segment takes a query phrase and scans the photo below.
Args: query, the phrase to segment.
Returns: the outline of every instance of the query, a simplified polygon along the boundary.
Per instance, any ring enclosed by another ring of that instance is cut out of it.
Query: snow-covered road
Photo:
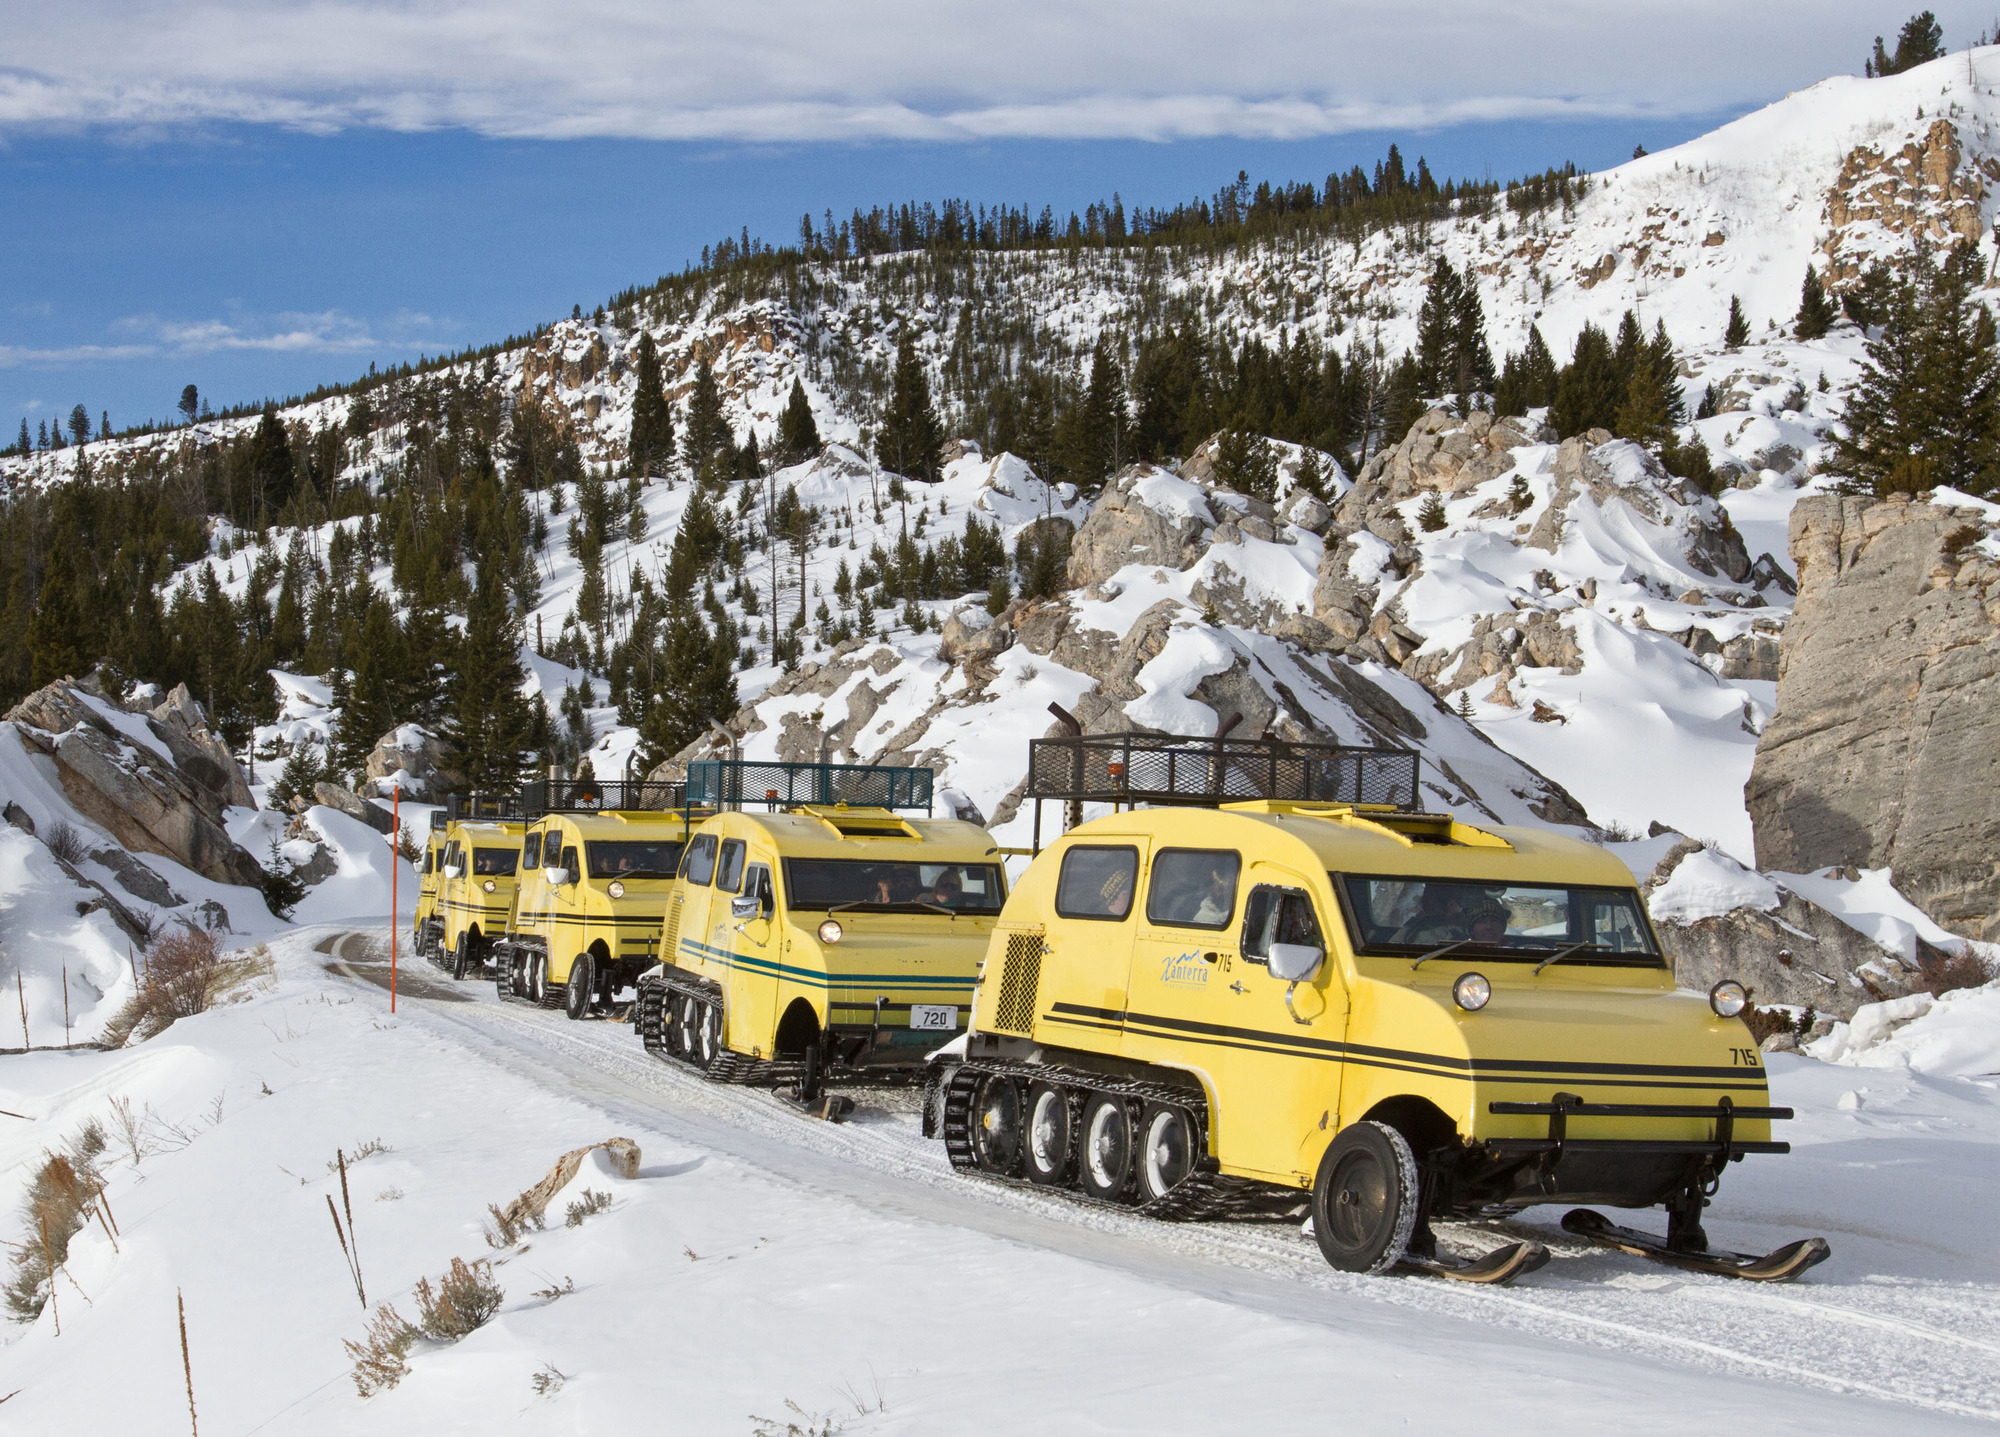
[[[749,1415],[831,1414],[851,1433],[1382,1431],[1473,1424],[1486,1431],[1578,1432],[1962,1430],[2000,1418],[2000,1270],[1979,1195],[2000,1187],[2000,1096],[1991,1087],[1789,1062],[1777,1070],[1780,1097],[1800,1107],[1799,1154],[1733,1172],[1711,1228],[1721,1241],[1760,1247],[1814,1229],[1833,1239],[1835,1256],[1800,1285],[1775,1290],[1684,1274],[1573,1243],[1549,1222],[1525,1225],[1555,1251],[1551,1266],[1505,1291],[1335,1274],[1289,1225],[1158,1225],[959,1177],[918,1133],[910,1095],[868,1101],[848,1125],[811,1123],[763,1092],[712,1086],[647,1056],[628,1027],[497,1002],[488,984],[453,984],[418,964],[390,1017],[371,940],[317,929],[280,939],[268,989],[119,1053],[32,1054],[0,1064],[0,1108],[32,1119],[0,1126],[0,1202],[11,1207],[29,1159],[123,1095],[161,1117],[144,1161],[108,1163],[122,1245],[92,1230],[73,1244],[58,1338],[48,1313],[0,1347],[1,1427],[23,1431],[187,1432],[173,1296],[184,1291],[203,1433],[524,1431],[747,1433]],[[377,1137],[388,1146],[353,1169],[356,1230],[371,1298],[410,1309],[409,1286],[453,1257],[493,1256],[508,1299],[496,1321],[451,1348],[419,1348],[401,1385],[364,1403],[348,1384],[340,1340],[360,1335],[361,1315],[325,1216],[332,1152]],[[611,1210],[490,1254],[477,1236],[483,1207],[532,1183],[560,1151],[619,1132],[644,1149],[639,1180],[614,1183]],[[561,1373],[560,1390],[533,1391],[537,1370]],[[529,1296],[571,1277],[573,1294]]]
[[[1987,1104],[1982,1134],[1937,1093],[1922,1101],[1920,1080],[1900,1097],[1921,1138],[1901,1141],[1887,1133],[1834,1136],[1850,1117],[1833,1105],[1854,1074],[1780,1056],[1775,1101],[1796,1103],[1805,1121],[1792,1125],[1798,1155],[1739,1165],[1725,1183],[1708,1226],[1715,1241],[1756,1251],[1811,1231],[1831,1237],[1837,1256],[1805,1283],[1779,1289],[1672,1271],[1573,1240],[1556,1225],[1561,1207],[1482,1232],[1447,1228],[1444,1241],[1473,1251],[1530,1234],[1551,1247],[1552,1265],[1504,1292],[1419,1279],[1358,1279],[1326,1269],[1310,1239],[1288,1224],[1163,1225],[970,1179],[949,1169],[941,1144],[922,1139],[913,1096],[863,1094],[856,1119],[838,1126],[806,1121],[764,1092],[712,1085],[646,1054],[627,1025],[569,1022],[562,1014],[492,999],[489,985],[476,984],[473,1003],[417,1002],[414,1021],[467,1034],[494,1061],[569,1090],[619,1117],[659,1119],[663,1108],[682,1139],[886,1214],[975,1230],[1078,1257],[1269,1315],[1324,1320],[1326,1295],[1378,1303],[1725,1372],[1790,1381],[1991,1420],[2000,1418],[2000,1253],[1989,1217],[1949,1217],[1970,1192],[2000,1192],[2000,1148],[1992,1145],[2000,1104]],[[1920,1215],[1940,1221],[1928,1232],[1908,1232]],[[1961,1125],[1972,1142],[1939,1138]]]

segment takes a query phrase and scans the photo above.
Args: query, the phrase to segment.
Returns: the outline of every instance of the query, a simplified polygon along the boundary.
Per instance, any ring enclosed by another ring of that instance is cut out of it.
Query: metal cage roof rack
[[[524,817],[532,819],[551,812],[662,812],[682,810],[688,806],[686,784],[666,781],[608,780],[588,779],[536,779],[524,785],[519,806]]]
[[[1067,802],[1071,826],[1079,821],[1083,802],[1109,803],[1113,806],[1212,806],[1256,799],[1386,806],[1412,812],[1420,807],[1419,754],[1408,749],[1129,733],[1077,734],[1031,741],[1025,798],[1035,802],[1034,847],[1040,849],[1040,804],[1047,799]]]
[[[692,760],[687,767],[687,805],[730,809],[760,803],[775,809],[811,805],[932,810],[934,774],[929,768],[799,762],[732,760]]]
[[[523,818],[522,797],[517,793],[496,794],[475,792],[471,794],[451,794],[446,797],[444,808],[433,814],[433,828],[442,827],[447,823],[463,820],[480,820],[519,821]]]

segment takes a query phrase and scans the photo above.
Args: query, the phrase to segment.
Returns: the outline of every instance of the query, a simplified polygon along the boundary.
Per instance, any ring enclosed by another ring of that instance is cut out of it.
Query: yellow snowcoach
[[[524,828],[518,798],[475,795],[464,801],[455,796],[447,802],[447,818],[435,905],[440,937],[428,956],[459,980],[484,967],[493,948],[507,932],[514,901]]]
[[[684,809],[681,784],[598,780],[540,780],[524,786],[523,803],[527,824],[520,851],[519,878],[506,938],[496,948],[496,985],[503,998],[517,995],[545,1007],[563,1006],[572,1019],[584,1019],[595,1006],[607,1006],[654,963],[661,921],[693,814]]]
[[[934,1066],[925,1128],[944,1137],[953,1165],[1176,1219],[1261,1210],[1308,1212],[1319,1248],[1335,1268],[1375,1274],[1402,1266],[1472,1281],[1505,1281],[1548,1260],[1540,1244],[1518,1241],[1470,1262],[1439,1254],[1430,1222],[1563,1202],[1667,1208],[1664,1238],[1618,1226],[1590,1208],[1569,1213],[1563,1227],[1583,1238],[1703,1270],[1768,1280],[1793,1276],[1828,1255],[1813,1237],[1760,1257],[1710,1250],[1700,1216],[1726,1165],[1748,1154],[1782,1152],[1757,1044],[1739,1017],[1747,995],[1731,981],[1705,994],[1678,992],[1628,870],[1603,849],[1529,828],[1481,828],[1418,809],[1418,756],[1407,751],[1095,734],[1034,743],[1027,796],[1112,804],[1111,814],[1074,827],[1038,856],[1012,893],[993,937],[963,1052]]]
[[[688,797],[726,808],[693,831],[665,918],[660,965],[640,981],[638,1024],[647,1048],[722,1081],[786,1085],[800,1103],[822,1100],[828,1078],[914,1079],[921,1077],[928,1054],[963,1030],[973,984],[1005,897],[1004,869],[991,836],[976,824],[909,814],[931,806],[931,770],[872,766],[743,762],[731,760],[690,764]],[[838,1118],[853,1104],[835,1097],[821,1104],[822,1115]]]
[[[435,961],[442,942],[442,924],[436,912],[436,902],[448,816],[444,809],[433,810],[420,871],[420,888],[413,919],[412,946],[415,954]]]

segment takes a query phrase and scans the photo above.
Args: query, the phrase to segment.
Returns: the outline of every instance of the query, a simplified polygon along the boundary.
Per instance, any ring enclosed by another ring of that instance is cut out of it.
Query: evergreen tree
[[[1896,49],[1893,55],[1886,53],[1881,36],[1875,37],[1872,56],[1865,62],[1864,71],[1868,76],[1881,77],[1901,73],[1917,66],[1940,58],[1944,54],[1942,30],[1931,11],[1926,10],[1910,17],[1899,32]]]
[[[1106,477],[1117,468],[1123,456],[1125,419],[1122,375],[1106,344],[1101,338],[1093,353],[1090,377],[1085,393],[1066,410],[1057,428],[1061,471],[1087,496],[1096,494]]]
[[[736,465],[734,438],[724,413],[720,394],[711,363],[705,358],[698,363],[693,392],[690,398],[686,427],[682,437],[684,462],[699,484],[709,488],[719,488],[733,475]]]
[[[59,543],[52,546],[26,636],[31,664],[30,684],[37,688],[62,677],[80,677],[89,669],[89,661],[79,643],[78,625],[83,613],[82,596],[70,544]]]
[[[635,388],[628,452],[631,473],[644,478],[667,477],[673,457],[675,438],[671,408],[664,392],[658,354],[651,333],[642,331],[639,338],[635,363]]]
[[[1976,253],[1968,246],[1955,249],[1939,264],[1927,252],[1917,255],[1905,276],[1888,284],[1878,331],[1867,343],[1863,371],[1848,395],[1843,421],[1846,433],[1835,441],[1842,468],[1878,493],[1919,492],[1942,484],[1981,494],[2000,482],[2000,362],[1991,315],[1974,297],[1982,277]]]
[[[643,766],[649,770],[707,731],[708,722],[728,719],[738,705],[733,666],[733,647],[719,630],[712,633],[692,605],[683,605],[668,618],[658,669],[658,682],[640,726]]]
[[[1475,284],[1471,284],[1441,255],[1434,263],[1419,317],[1416,357],[1426,398],[1452,393],[1462,396],[1493,389],[1494,365],[1485,337],[1483,308]]]
[[[184,386],[176,406],[186,422],[191,425],[195,422],[200,406],[199,391],[193,383]]]
[[[86,407],[79,402],[73,408],[69,416],[69,429],[73,443],[79,447],[87,443],[91,436],[91,427]]]
[[[779,461],[784,464],[794,464],[816,456],[823,446],[808,397],[800,379],[795,376],[789,399],[779,421]]]
[[[1579,333],[1570,362],[1559,375],[1549,421],[1563,437],[1582,433],[1594,428],[1610,428],[1616,421],[1618,408],[1624,397],[1609,336],[1588,321]]]
[[[1795,333],[1799,340],[1819,339],[1828,333],[1836,316],[1819,277],[1813,267],[1808,265],[1802,287],[1801,302],[1795,321]]]
[[[1747,343],[1750,338],[1749,324],[1742,310],[1739,298],[1732,295],[1724,337],[1725,346],[1731,349],[1736,349]]]
[[[23,417],[17,442],[17,452],[24,457],[32,454],[32,441],[27,422]]]
[[[1433,489],[1419,507],[1418,520],[1420,527],[1427,532],[1441,531],[1448,526],[1448,517],[1445,505],[1439,492]]]
[[[396,690],[396,675],[401,662],[401,634],[388,601],[369,591],[355,641],[349,645],[349,668],[337,678],[334,695],[342,711],[334,733],[334,756],[343,771],[359,771],[375,744],[401,721]]]
[[[1524,416],[1529,409],[1549,406],[1554,400],[1559,369],[1537,326],[1532,326],[1523,350],[1508,355],[1496,386],[1495,410],[1497,414],[1507,416]]]
[[[458,644],[451,686],[452,711],[445,732],[458,751],[457,768],[474,791],[510,789],[520,778],[532,720],[522,690],[527,676],[520,661],[520,628],[496,562],[480,562],[463,634]]]
[[[1673,432],[1667,390],[1671,384],[1671,374],[1662,374],[1658,361],[1650,347],[1642,346],[1635,356],[1632,371],[1613,426],[1616,434],[1658,452],[1661,446],[1671,440]]]
[[[886,470],[910,479],[936,483],[941,473],[942,429],[931,400],[928,380],[910,331],[906,328],[899,339],[890,399],[876,441],[876,457]]]
[[[295,481],[295,467],[288,434],[273,405],[267,404],[250,443],[248,459],[252,486],[253,502],[245,517],[260,525],[276,514],[291,498]]]
[[[1236,491],[1268,502],[1276,498],[1277,473],[1276,458],[1271,446],[1264,437],[1239,429],[1225,429],[1218,434],[1213,469],[1218,481]]]

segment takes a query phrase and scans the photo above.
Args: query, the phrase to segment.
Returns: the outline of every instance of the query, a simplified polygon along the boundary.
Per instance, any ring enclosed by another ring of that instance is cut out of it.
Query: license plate
[[[958,1026],[958,1009],[954,1006],[912,1004],[909,1027],[914,1030],[955,1030]]]

